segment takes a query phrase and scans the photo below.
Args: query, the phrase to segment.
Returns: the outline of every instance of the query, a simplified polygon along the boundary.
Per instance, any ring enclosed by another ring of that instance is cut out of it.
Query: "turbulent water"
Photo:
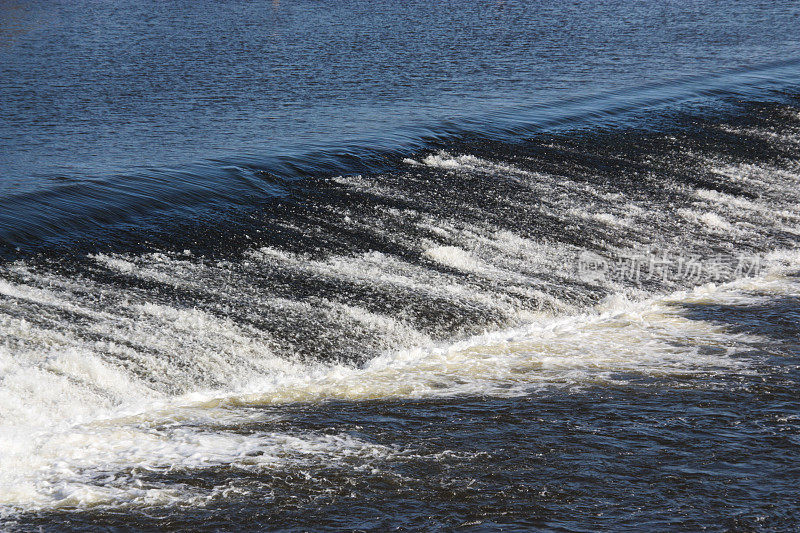
[[[581,4],[500,2],[427,4],[281,2],[105,5],[2,3],[0,158],[0,528],[13,530],[132,529],[560,530],[793,530],[800,521],[800,399],[800,60],[796,59],[798,8],[793,4]]]

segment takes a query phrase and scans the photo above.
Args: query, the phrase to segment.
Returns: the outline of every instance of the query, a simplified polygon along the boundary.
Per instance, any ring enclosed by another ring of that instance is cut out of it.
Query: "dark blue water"
[[[800,348],[800,6],[795,2],[514,2],[197,1],[193,2],[0,2],[0,530],[157,530],[792,531],[799,524]]]
[[[264,156],[375,135],[389,143],[408,134],[401,130],[434,132],[439,124],[507,108],[525,107],[569,98],[724,71],[794,58],[798,51],[798,8],[794,2],[573,2],[189,2],[176,5],[157,2],[4,2],[2,9],[2,128],[3,178],[30,187],[31,177],[88,176],[180,165],[211,158],[233,159],[243,155]]]
[[[695,81],[694,90],[755,91],[790,82],[796,77],[798,7],[794,3],[576,2],[323,3],[319,2],[194,2],[177,5],[160,3],[4,2],[2,9],[0,158],[0,194],[3,199],[2,236],[18,245],[74,227],[83,231],[121,219],[144,219],[171,207],[202,208],[210,203],[239,204],[274,191],[252,168],[290,174],[327,171],[319,154],[365,156],[365,152],[418,147],[424,138],[459,130],[490,131],[509,117],[523,118],[522,125],[572,120],[568,100],[585,97],[579,113],[585,117],[624,107],[647,107],[637,93],[650,83],[661,87],[648,93],[649,99],[691,97],[693,89],[675,90],[687,76]],[[789,69],[759,72],[767,65],[789,61]],[[624,90],[622,101],[610,102],[601,95]],[[334,171],[348,170],[348,162],[337,161]],[[734,68],[741,75],[716,78]]]

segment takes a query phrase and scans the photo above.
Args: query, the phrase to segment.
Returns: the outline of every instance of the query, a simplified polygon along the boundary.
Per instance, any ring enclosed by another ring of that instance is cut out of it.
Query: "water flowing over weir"
[[[338,432],[286,430],[269,406],[340,400],[420,400],[458,396],[512,397],[534,390],[569,389],[641,379],[758,375],[758,366],[736,355],[754,350],[764,339],[749,332],[733,332],[691,315],[695,305],[752,306],[800,298],[800,284],[791,276],[800,240],[800,101],[789,94],[768,101],[732,102],[725,114],[664,113],[658,126],[598,127],[542,133],[512,140],[476,134],[432,142],[423,149],[384,160],[380,169],[295,181],[274,178],[276,193],[260,206],[206,214],[197,222],[165,219],[144,231],[131,225],[98,242],[78,238],[18,252],[10,245],[0,271],[0,516],[68,509],[202,505],[240,497],[250,489],[246,477],[266,470],[305,471],[338,461],[367,471],[392,461],[432,461],[441,457]],[[735,263],[722,274],[703,263],[693,276],[629,275],[580,270],[587,258],[612,262],[632,254],[648,258],[724,258]],[[195,485],[188,478],[231,467],[241,476]],[[759,270],[735,271],[742,256],[758,262]]]

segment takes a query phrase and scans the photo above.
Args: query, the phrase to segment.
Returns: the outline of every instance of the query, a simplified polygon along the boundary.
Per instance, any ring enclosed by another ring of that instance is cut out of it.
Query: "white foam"
[[[711,202],[724,204],[746,210],[751,210],[758,211],[763,209],[763,207],[756,204],[749,200],[716,191],[703,189],[697,189],[695,192],[696,196],[700,198]]]
[[[399,452],[391,448],[363,441],[346,434],[335,435],[262,433],[239,434],[218,430],[200,430],[188,427],[174,427],[158,430],[145,426],[117,426],[105,424],[76,427],[69,432],[33,436],[26,447],[5,448],[0,464],[4,469],[0,477],[0,497],[6,513],[14,509],[61,508],[86,508],[100,506],[202,505],[219,496],[220,489],[205,491],[176,483],[167,484],[156,481],[142,481],[138,475],[129,471],[132,466],[155,475],[177,471],[188,472],[221,466],[229,466],[254,471],[312,464],[332,464],[347,459],[357,459],[364,463],[387,457]],[[230,486],[229,491],[243,491]]]
[[[489,309],[493,309],[510,317],[516,317],[519,313],[519,303],[507,296],[480,290],[448,274],[409,263],[394,257],[377,252],[371,252],[355,256],[332,256],[323,261],[312,260],[297,256],[277,261],[296,271],[304,272],[334,280],[340,279],[348,283],[360,285],[371,288],[378,286],[393,290],[417,293],[425,297],[470,302]],[[438,259],[449,261],[463,260],[456,269],[472,269],[471,272],[484,274],[497,271],[491,267],[456,252],[448,257],[446,249]],[[276,261],[275,256],[254,251],[249,255],[255,259],[268,262]],[[417,333],[416,339],[398,339],[398,346],[401,340],[405,345],[419,344],[425,338]],[[422,253],[436,246],[431,243],[424,244]]]
[[[552,177],[536,172],[527,171],[507,163],[492,162],[469,154],[453,155],[445,151],[429,155],[422,159],[421,164],[429,167],[453,171],[466,171],[490,174],[498,178],[506,179],[536,187],[536,181],[553,181]]]
[[[720,372],[748,372],[748,362],[731,356],[748,348],[748,342],[758,342],[760,338],[728,334],[723,327],[683,317],[673,304],[683,302],[755,302],[758,297],[737,293],[738,289],[752,286],[782,284],[785,290],[797,292],[800,287],[786,279],[768,281],[751,279],[720,286],[710,284],[688,292],[682,291],[665,298],[635,303],[621,297],[603,303],[596,313],[562,317],[541,316],[540,320],[527,326],[506,331],[486,334],[453,344],[433,348],[397,351],[375,358],[362,368],[336,367],[321,369],[304,376],[287,376],[263,385],[264,389],[235,397],[235,402],[254,405],[333,399],[357,400],[378,398],[447,396],[458,394],[521,394],[537,386],[563,385],[565,380],[575,386],[582,382],[617,381],[619,373],[631,372],[655,375]],[[702,354],[697,346],[726,345],[731,348],[716,355]]]
[[[466,155],[452,156],[444,151],[437,154],[431,154],[423,159],[422,163],[428,166],[433,167],[447,169],[474,169],[487,166],[487,162],[471,155]]]
[[[126,274],[131,274],[136,272],[137,268],[135,264],[129,261],[124,260],[118,257],[113,257],[103,254],[95,254],[88,256],[99,263],[119,272]]]
[[[743,163],[733,164],[711,159],[708,163],[711,171],[723,176],[732,182],[740,184],[759,191],[762,198],[768,198],[784,203],[788,201],[800,202],[800,162],[786,162],[787,168],[781,168],[764,164],[747,164]]]
[[[460,248],[453,246],[437,246],[425,250],[424,255],[433,260],[441,264],[469,272],[474,272],[481,271],[482,267],[478,261],[468,252]]]
[[[723,125],[718,126],[721,130],[741,136],[755,137],[783,145],[790,144],[800,144],[800,136],[787,131],[777,132],[762,128],[740,128]]]
[[[620,296],[605,301],[594,311],[567,315],[531,314],[528,325],[437,345],[399,319],[358,307],[321,300],[315,305],[349,323],[386,336],[385,351],[361,367],[330,363],[303,363],[274,357],[266,334],[198,309],[183,309],[140,299],[135,293],[109,294],[110,288],[84,281],[82,289],[57,276],[30,278],[41,286],[2,284],[3,293],[24,302],[67,310],[88,318],[86,329],[103,340],[90,340],[68,322],[59,330],[33,324],[0,310],[0,333],[15,342],[0,346],[0,507],[6,512],[53,507],[80,508],[102,505],[200,504],[220,494],[174,484],[149,483],[130,473],[138,467],[153,472],[232,465],[241,468],[278,468],[307,461],[333,461],[352,456],[355,467],[402,452],[343,435],[292,434],[261,432],[243,435],[220,429],[249,415],[237,408],[300,402],[402,398],[428,398],[466,394],[508,396],[554,387],[577,388],[607,383],[623,386],[638,375],[661,378],[756,372],[746,355],[760,338],[729,332],[722,326],[684,317],[676,303],[754,303],[758,294],[799,294],[798,281],[779,275],[800,264],[800,251],[770,253],[766,260],[777,270],[765,277],[703,287],[635,303]],[[499,299],[489,294],[477,296],[473,287],[452,285],[451,278],[376,252],[316,261],[286,252],[264,249],[249,254],[254,268],[281,265],[358,282],[396,286],[466,298]],[[507,231],[492,232],[450,227],[448,233],[483,244],[470,253],[461,248],[438,250],[439,259],[484,272],[490,265],[483,260],[499,248],[517,251],[522,262],[539,257],[540,268],[550,268],[552,249]],[[207,291],[224,291],[224,284],[211,285],[218,273],[210,265],[160,256],[124,259],[108,256],[100,261],[127,275],[162,274]],[[312,305],[271,299],[269,306],[310,314],[319,310]],[[100,310],[89,307],[99,293],[105,295]],[[412,347],[399,350],[393,339]]]
[[[714,212],[699,212],[689,209],[682,208],[678,210],[678,214],[682,216],[686,220],[692,223],[701,224],[708,229],[718,232],[731,232],[734,228],[730,223]]]
[[[576,247],[558,243],[535,242],[507,230],[498,230],[490,226],[467,225],[424,219],[417,223],[449,244],[424,240],[419,244],[423,250],[423,255],[441,264],[491,280],[496,284],[502,284],[504,297],[515,294],[523,297],[532,295],[527,289],[537,291],[536,287],[541,287],[541,274],[560,273],[566,277],[572,274],[579,251]],[[543,299],[554,302],[552,295]],[[524,307],[521,301],[513,305]]]
[[[602,223],[612,225],[619,225],[624,226],[629,224],[628,221],[621,219],[610,213],[597,213],[592,215],[593,219]]]
[[[349,175],[347,176],[340,176],[333,178],[335,182],[361,192],[368,192],[377,196],[398,200],[410,201],[410,198],[404,193],[383,183],[378,180],[365,177],[361,175]]]

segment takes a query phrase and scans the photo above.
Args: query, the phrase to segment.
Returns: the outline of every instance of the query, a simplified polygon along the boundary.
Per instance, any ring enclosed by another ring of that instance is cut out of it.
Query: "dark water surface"
[[[795,2],[40,2],[0,2],[0,530],[300,530],[793,531],[800,523],[798,451],[800,444],[800,30]]]
[[[178,3],[148,2],[23,2],[3,1],[0,89],[3,95],[2,145],[4,178],[103,175],[111,172],[185,164],[210,157],[236,160],[239,155],[269,156],[289,146],[307,152],[309,145],[351,141],[370,133],[384,138],[387,145],[398,140],[397,126],[436,134],[440,122],[509,106],[533,105],[586,95],[797,58],[799,9],[795,2],[514,2],[510,1],[444,2],[199,1]]]

